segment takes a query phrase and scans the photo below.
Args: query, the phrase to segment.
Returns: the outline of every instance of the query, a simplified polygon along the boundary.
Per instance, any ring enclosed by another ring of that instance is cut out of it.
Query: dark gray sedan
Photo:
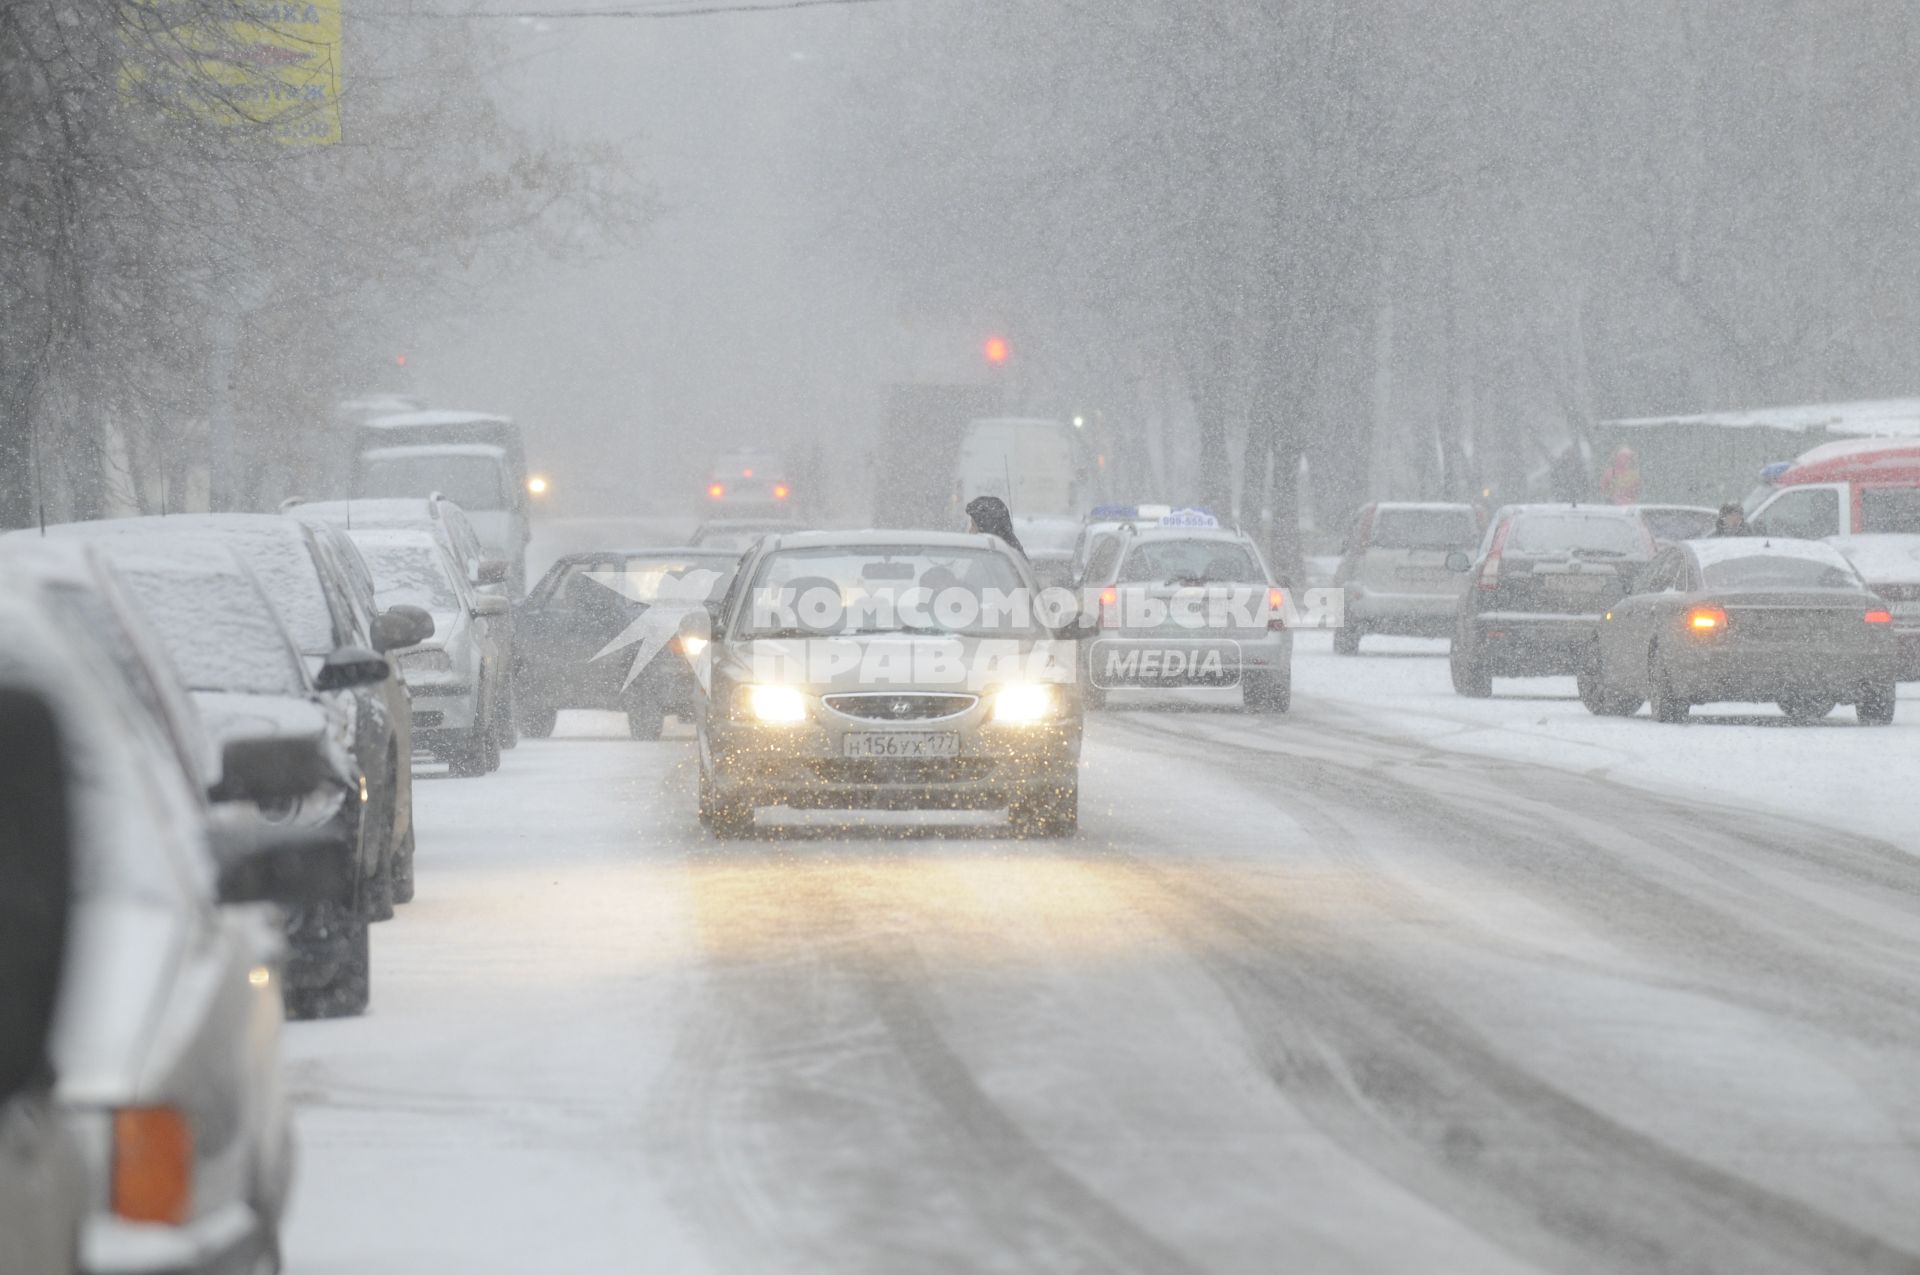
[[[1813,721],[1825,716],[1839,703],[1852,703],[1862,724],[1887,725],[1894,717],[1897,656],[1890,610],[1834,547],[1820,542],[1784,539],[1730,538],[1688,541],[1668,547],[1654,558],[1602,619],[1591,663],[1579,675],[1580,698],[1597,715],[1629,715],[1648,702],[1657,721],[1682,722],[1695,704],[1724,701],[1776,703],[1791,719]]]

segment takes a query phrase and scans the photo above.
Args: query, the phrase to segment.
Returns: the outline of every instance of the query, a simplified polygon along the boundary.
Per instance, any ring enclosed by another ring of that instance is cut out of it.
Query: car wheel
[[[736,839],[751,833],[754,823],[754,809],[750,804],[720,797],[703,769],[699,777],[698,816],[700,823],[718,839]]]
[[[520,710],[520,731],[525,737],[533,739],[545,739],[552,736],[557,720],[557,710],[549,708],[531,708]]]
[[[1862,689],[1855,706],[1857,721],[1862,725],[1879,726],[1889,725],[1895,720],[1897,684],[1893,682],[1870,683]]]
[[[377,922],[391,919],[394,914],[395,895],[394,872],[394,848],[392,844],[393,804],[397,790],[390,775],[383,789],[374,789],[369,793],[372,798],[363,814],[363,843],[369,843],[376,848],[378,862],[374,873],[368,883],[368,907],[370,919]]]
[[[1291,674],[1249,673],[1243,676],[1242,683],[1244,711],[1265,714],[1279,714],[1287,712],[1290,706]]]
[[[498,747],[502,750],[510,750],[518,745],[518,717],[514,695],[510,685],[502,696],[501,706],[496,714],[496,739]]]
[[[628,732],[632,739],[647,741],[658,740],[661,736],[664,724],[664,709],[658,701],[648,697],[640,697],[630,701],[627,711]]]
[[[449,748],[446,757],[450,772],[454,777],[476,777],[489,772],[488,757],[493,741],[491,728],[483,725],[473,729],[463,738]]]
[[[1078,829],[1078,786],[1075,780],[1060,786],[1052,786],[1034,790],[1009,807],[1009,819],[1016,837],[1059,838],[1074,835]]]
[[[415,896],[414,861],[415,851],[415,832],[410,826],[401,847],[396,848],[393,875],[393,898],[396,903],[404,904],[412,901]]]
[[[369,920],[376,922],[391,920],[395,913],[396,892],[393,860],[390,854],[382,863],[368,882],[368,904]]]
[[[1334,631],[1333,645],[1335,653],[1344,656],[1353,656],[1359,653],[1361,639],[1364,635],[1364,628],[1358,621],[1351,621]]]
[[[1669,671],[1657,651],[1649,655],[1648,684],[1648,698],[1653,718],[1659,722],[1671,724],[1685,722],[1690,714],[1690,704],[1678,698],[1672,685]]]
[[[1462,696],[1473,698],[1489,698],[1492,693],[1492,676],[1485,666],[1483,653],[1456,637],[1451,645],[1449,656],[1450,673],[1455,691]]]
[[[1829,715],[1837,703],[1834,698],[1808,694],[1793,694],[1778,700],[1778,706],[1785,715],[1796,722],[1807,723],[1821,720]]]
[[[341,927],[345,935],[346,957],[332,980],[323,987],[292,990],[287,997],[287,1011],[290,1017],[306,1019],[347,1017],[362,1014],[370,1002],[370,927],[365,912],[359,903],[343,904],[335,902],[319,904],[313,909],[315,925],[324,932],[335,926]]]

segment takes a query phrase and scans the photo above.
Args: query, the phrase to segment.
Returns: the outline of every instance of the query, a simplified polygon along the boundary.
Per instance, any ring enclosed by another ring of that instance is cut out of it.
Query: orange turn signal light
[[[1867,624],[1889,625],[1894,621],[1890,610],[1880,609],[1866,611],[1864,618]]]
[[[1694,632],[1717,632],[1726,629],[1727,618],[1723,609],[1716,607],[1700,607],[1689,611],[1687,618],[1688,628]]]
[[[192,1203],[193,1135],[182,1113],[171,1107],[124,1108],[113,1113],[112,1206],[115,1214],[128,1221],[177,1225],[188,1219]]]
[[[722,498],[725,493],[725,488],[723,484],[715,482],[709,485],[707,492],[709,498],[717,500]]]
[[[773,488],[773,495],[776,500],[784,500],[788,498],[790,490],[786,484],[782,483],[776,483]]]

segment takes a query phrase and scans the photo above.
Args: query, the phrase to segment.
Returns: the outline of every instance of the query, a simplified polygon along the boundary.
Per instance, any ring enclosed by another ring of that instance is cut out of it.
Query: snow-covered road
[[[694,821],[690,738],[631,743],[616,719],[563,718],[563,739],[523,743],[494,778],[418,783],[419,899],[375,932],[374,1010],[363,1019],[288,1029],[303,1157],[287,1251],[296,1274],[396,1272],[1567,1270],[1915,1270],[1920,1257],[1920,850],[1914,775],[1920,701],[1890,731],[1717,716],[1687,727],[1592,719],[1552,680],[1479,704],[1453,698],[1435,645],[1340,660],[1312,636],[1301,642],[1294,713],[1276,721],[1208,711],[1122,711],[1095,718],[1085,758],[1082,835],[1065,842],[1013,842],[991,818],[796,816],[744,843],[714,843]]]

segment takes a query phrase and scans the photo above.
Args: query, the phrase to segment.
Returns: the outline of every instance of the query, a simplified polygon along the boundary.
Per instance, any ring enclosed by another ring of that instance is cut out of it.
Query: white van
[[[525,550],[530,534],[523,492],[516,484],[516,467],[507,449],[489,444],[448,444],[380,447],[360,453],[354,487],[355,498],[424,498],[437,493],[463,508],[488,556],[508,561],[511,596],[518,598],[525,592]]]
[[[1006,501],[1012,514],[1023,518],[1045,515],[1077,517],[1081,507],[1084,481],[1077,438],[1065,422],[1043,419],[996,418],[971,421],[965,428],[956,460],[955,519],[961,518],[966,505],[980,495],[994,495]]]

